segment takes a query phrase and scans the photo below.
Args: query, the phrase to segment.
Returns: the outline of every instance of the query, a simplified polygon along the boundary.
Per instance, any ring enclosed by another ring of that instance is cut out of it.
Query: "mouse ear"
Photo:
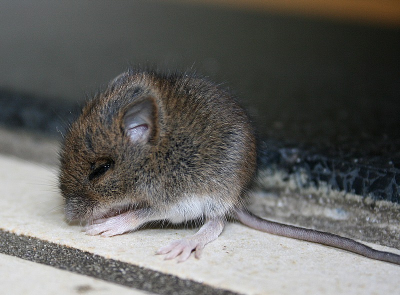
[[[123,129],[133,143],[142,142],[148,142],[151,138],[155,131],[155,122],[156,111],[153,98],[147,98],[143,100],[128,107],[124,115],[123,120]]]

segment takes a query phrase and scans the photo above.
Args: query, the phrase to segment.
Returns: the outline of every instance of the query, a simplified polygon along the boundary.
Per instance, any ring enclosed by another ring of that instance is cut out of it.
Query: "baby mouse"
[[[327,245],[343,249],[374,259],[400,264],[400,256],[392,253],[378,251],[353,240],[328,233],[286,225],[261,219],[246,210],[246,193],[256,171],[256,143],[253,129],[246,114],[227,91],[205,79],[184,73],[165,74],[149,70],[129,70],[113,80],[105,91],[87,103],[78,119],[71,124],[65,137],[60,154],[61,167],[59,179],[60,187],[65,203],[65,212],[67,219],[87,222],[86,234],[109,237],[132,231],[151,221],[164,220],[174,223],[183,223],[194,220],[201,220],[203,224],[198,232],[192,236],[172,243],[159,249],[157,253],[165,255],[165,259],[176,259],[184,262],[194,250],[197,259],[206,244],[216,239],[221,233],[228,217],[232,217],[250,227],[269,233]]]

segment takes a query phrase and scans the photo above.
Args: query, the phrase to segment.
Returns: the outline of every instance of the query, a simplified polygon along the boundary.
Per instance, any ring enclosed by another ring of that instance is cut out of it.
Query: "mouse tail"
[[[234,215],[240,222],[254,229],[268,233],[281,236],[317,243],[346,250],[372,259],[389,262],[400,265],[400,255],[388,252],[376,250],[372,248],[348,238],[343,237],[333,234],[310,229],[301,228],[295,226],[287,225],[263,219],[253,214],[245,209],[236,209]]]

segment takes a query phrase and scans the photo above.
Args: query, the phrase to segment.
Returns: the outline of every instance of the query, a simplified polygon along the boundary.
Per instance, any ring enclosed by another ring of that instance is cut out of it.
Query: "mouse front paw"
[[[160,248],[155,254],[161,255],[165,255],[164,260],[168,260],[176,258],[178,262],[183,262],[187,260],[190,256],[193,251],[195,252],[195,258],[199,259],[204,248],[205,244],[204,242],[194,239],[183,239],[174,241],[168,245]]]
[[[89,225],[84,228],[86,235],[100,235],[103,237],[109,237],[117,235],[120,235],[133,230],[137,228],[138,226],[137,222],[131,212],[128,212],[115,216],[107,218],[95,220],[92,224]]]

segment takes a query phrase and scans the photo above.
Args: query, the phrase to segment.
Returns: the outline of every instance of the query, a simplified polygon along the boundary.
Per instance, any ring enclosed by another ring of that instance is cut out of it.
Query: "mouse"
[[[129,69],[112,80],[105,90],[86,102],[78,118],[70,124],[63,138],[60,154],[59,186],[64,202],[66,221],[79,221],[85,223],[84,231],[89,235],[110,237],[134,231],[153,221],[167,221],[173,224],[188,223],[194,221],[201,223],[200,229],[192,236],[172,242],[158,249],[156,254],[163,255],[165,259],[176,259],[179,263],[186,260],[194,253],[195,258],[200,258],[205,245],[218,238],[229,220],[234,219],[252,228],[268,233],[321,244],[342,249],[370,258],[400,265],[400,255],[376,250],[354,240],[325,232],[278,223],[256,216],[247,209],[248,197],[257,169],[257,142],[254,129],[248,115],[228,90],[204,77],[188,72],[163,72],[155,70]]]

